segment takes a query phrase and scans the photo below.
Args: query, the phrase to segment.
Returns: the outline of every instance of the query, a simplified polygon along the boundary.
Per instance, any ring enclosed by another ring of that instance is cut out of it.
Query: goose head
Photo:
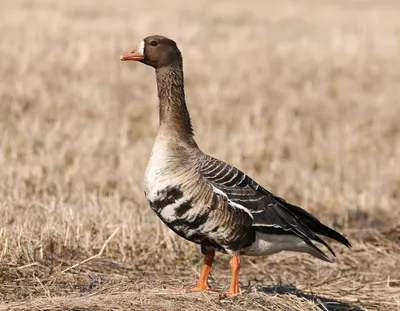
[[[134,61],[138,61],[150,66],[156,69],[176,63],[177,64],[182,63],[182,57],[180,52],[175,42],[168,38],[157,35],[147,37],[142,41],[140,43],[137,48],[128,53],[121,55],[120,59],[123,61],[133,60]]]

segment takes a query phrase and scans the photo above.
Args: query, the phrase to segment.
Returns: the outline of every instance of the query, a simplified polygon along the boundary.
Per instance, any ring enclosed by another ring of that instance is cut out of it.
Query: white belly
[[[188,200],[184,196],[182,183],[186,179],[182,176],[186,173],[182,166],[182,162],[178,156],[172,151],[176,148],[168,148],[168,141],[157,138],[150,157],[145,173],[144,180],[145,194],[147,199],[152,207],[163,221],[168,222],[173,222],[176,218],[176,209],[186,202]],[[164,201],[161,208],[157,208],[154,203],[155,202]]]
[[[145,193],[148,200],[151,201],[157,198],[157,193],[158,191],[166,188],[170,184],[167,176],[168,170],[169,156],[168,158],[167,148],[163,142],[156,142],[153,148],[145,173],[144,178],[144,183]]]
[[[270,255],[284,250],[300,252],[305,252],[309,253],[312,248],[308,245],[300,238],[296,236],[290,235],[286,235],[266,234],[257,232],[255,242],[249,247],[241,251],[241,254],[246,255],[255,256],[259,256]]]

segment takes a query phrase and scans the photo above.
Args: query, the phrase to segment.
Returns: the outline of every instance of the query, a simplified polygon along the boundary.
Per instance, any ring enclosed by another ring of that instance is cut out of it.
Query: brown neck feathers
[[[184,139],[188,142],[194,142],[193,135],[193,130],[189,113],[186,106],[184,88],[184,82],[182,60],[156,69],[157,89],[158,87],[159,105],[160,130],[166,130],[171,132],[178,138]]]

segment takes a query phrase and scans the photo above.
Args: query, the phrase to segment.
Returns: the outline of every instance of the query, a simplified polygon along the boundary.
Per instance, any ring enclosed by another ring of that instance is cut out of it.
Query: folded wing
[[[329,257],[324,254],[312,241],[316,241],[326,246],[329,251],[335,256],[335,254],[331,248],[318,234],[331,238],[349,247],[352,247],[348,240],[338,232],[324,225],[315,217],[300,207],[290,204],[281,198],[276,196],[261,186],[245,174],[236,168],[224,162],[204,154],[202,160],[200,169],[203,177],[214,187],[225,194],[229,200],[246,208],[253,216],[253,225],[257,231],[272,234],[290,234],[295,235],[301,238],[319,253],[323,259],[330,261]]]

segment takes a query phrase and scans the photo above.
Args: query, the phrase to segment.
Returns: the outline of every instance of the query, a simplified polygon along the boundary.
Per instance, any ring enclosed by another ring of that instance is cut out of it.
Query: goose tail
[[[333,239],[349,248],[352,247],[351,243],[343,235],[331,228],[323,224],[315,217],[311,214],[304,210],[296,206],[287,203],[287,206],[293,214],[297,216],[297,218],[311,230],[315,233]],[[316,240],[326,246],[328,245],[321,239]],[[330,247],[327,247],[330,252],[334,254]]]

